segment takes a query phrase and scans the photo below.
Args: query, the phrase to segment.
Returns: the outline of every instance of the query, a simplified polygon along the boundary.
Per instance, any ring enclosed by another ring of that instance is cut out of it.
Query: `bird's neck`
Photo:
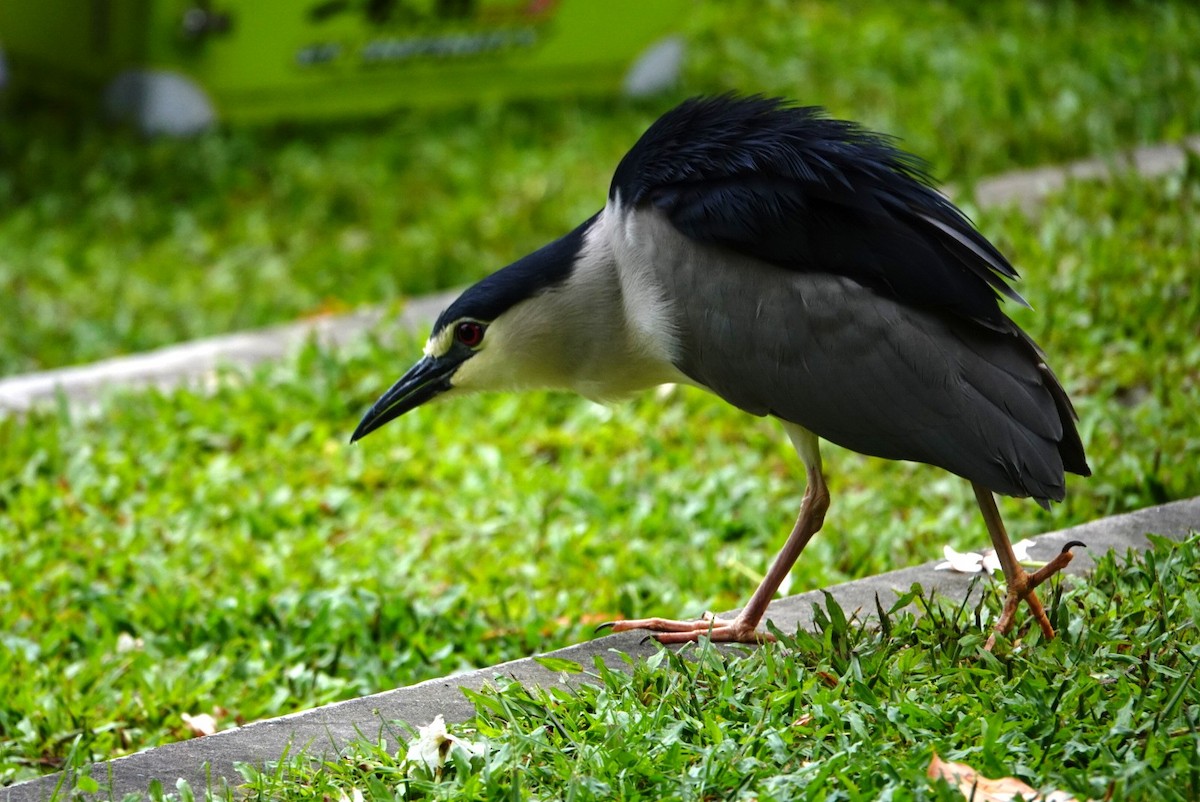
[[[574,269],[555,301],[572,307],[563,310],[562,319],[576,321],[559,339],[559,357],[564,360],[564,374],[570,377],[569,388],[592,399],[610,399],[668,382],[687,381],[674,365],[675,338],[668,309],[648,254],[629,248],[626,220],[618,204],[610,203],[588,230]]]

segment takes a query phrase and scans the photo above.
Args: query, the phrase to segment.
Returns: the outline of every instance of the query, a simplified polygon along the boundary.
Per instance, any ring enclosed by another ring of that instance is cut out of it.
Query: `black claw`
[[[1065,553],[1069,552],[1072,548],[1076,547],[1087,548],[1087,544],[1081,541],[1070,541],[1063,546],[1060,553]]]
[[[639,641],[639,645],[645,645],[651,641],[662,644],[657,639],[657,635],[652,634],[646,636]]]
[[[609,622],[604,622],[595,627],[593,631],[593,635],[607,629],[611,628],[615,625],[616,621],[607,621]]]

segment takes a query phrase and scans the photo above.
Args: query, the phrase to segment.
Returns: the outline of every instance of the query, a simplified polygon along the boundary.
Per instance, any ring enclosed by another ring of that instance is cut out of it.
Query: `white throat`
[[[568,389],[595,400],[613,399],[663,383],[688,381],[675,367],[678,345],[672,312],[653,268],[653,251],[637,244],[636,217],[625,212],[616,198],[598,215],[586,233],[572,272],[564,282],[512,307],[490,326],[482,350],[462,365],[452,381],[461,389]]]

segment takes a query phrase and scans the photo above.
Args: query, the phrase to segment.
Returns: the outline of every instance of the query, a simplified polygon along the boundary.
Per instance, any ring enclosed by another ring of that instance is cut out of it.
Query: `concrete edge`
[[[211,377],[218,366],[249,367],[268,360],[281,358],[312,337],[326,344],[347,344],[380,322],[384,313],[378,309],[370,309],[339,316],[331,316],[253,331],[196,340],[135,355],[109,359],[86,365],[0,378],[0,414],[20,412],[63,396],[72,403],[95,402],[108,387],[170,387]],[[974,187],[974,200],[980,208],[1013,205],[1031,213],[1046,195],[1066,185],[1069,180],[1106,179],[1130,170],[1149,178],[1185,169],[1187,152],[1200,153],[1200,134],[1177,143],[1146,146],[1107,157],[1090,158],[1058,166],[1012,171],[978,182]],[[414,331],[429,325],[458,292],[450,291],[411,300],[395,324],[401,330]]]
[[[1046,195],[1064,188],[1069,181],[1108,180],[1126,173],[1133,172],[1145,178],[1157,177],[1185,170],[1188,153],[1200,155],[1200,135],[1193,135],[1175,143],[1144,146],[1109,156],[1085,159],[1057,166],[1016,170],[979,181],[973,191],[975,203],[982,208],[1015,205],[1027,213],[1035,211],[1040,202]]]
[[[538,686],[570,686],[587,678],[550,672],[531,657],[262,721],[201,738],[171,744],[91,766],[87,772],[102,786],[97,798],[118,798],[130,793],[144,794],[155,778],[170,792],[178,778],[185,778],[198,793],[207,787],[237,786],[241,782],[234,763],[263,764],[279,760],[283,755],[307,754],[316,758],[331,758],[357,737],[386,738],[393,747],[406,736],[400,722],[421,726],[440,714],[449,722],[467,720],[475,711],[460,689],[480,689],[502,676]],[[1103,553],[1146,550],[1149,532],[1179,540],[1200,529],[1200,496],[1100,520],[1033,538],[1032,557],[1044,560],[1056,555],[1065,543],[1076,539],[1087,544],[1068,568],[1071,574],[1085,573]],[[965,600],[985,586],[977,576],[935,570],[933,562],[839,585],[827,590],[846,611],[870,618],[877,598],[886,606],[916,582],[950,600]],[[552,652],[545,656],[571,660],[590,668],[597,657],[615,669],[625,665],[622,654],[638,659],[654,654],[658,646],[641,643],[643,635],[633,632],[608,636]],[[784,631],[813,626],[812,606],[824,604],[824,591],[817,590],[778,600],[770,608],[768,617]],[[53,774],[0,789],[0,802],[39,802],[52,798],[60,781],[67,797],[75,791],[77,774]]]
[[[326,345],[339,346],[352,342],[380,323],[384,313],[379,309],[367,309],[344,315],[327,316],[256,330],[200,339],[129,356],[117,357],[83,365],[21,375],[0,379],[0,414],[25,411],[36,405],[55,400],[60,394],[73,403],[97,401],[107,389],[119,387],[132,388],[156,387],[165,389],[189,382],[210,379],[219,367],[247,367],[282,358],[312,339]],[[400,330],[414,331],[430,322],[457,295],[457,291],[448,291],[410,300],[394,323]]]

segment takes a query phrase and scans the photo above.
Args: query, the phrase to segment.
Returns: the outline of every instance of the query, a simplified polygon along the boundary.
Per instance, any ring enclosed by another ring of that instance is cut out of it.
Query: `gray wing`
[[[821,437],[864,454],[930,463],[1008,495],[1060,501],[1064,494],[1064,457],[1078,441],[1065,393],[1044,364],[1036,347],[1013,323],[1003,332],[905,305],[878,294],[845,277],[816,273],[800,274],[703,246],[695,246],[677,264],[660,266],[660,279],[668,284],[668,297],[685,300],[674,305],[680,350],[678,367],[689,377],[745,411],[795,422]]]

